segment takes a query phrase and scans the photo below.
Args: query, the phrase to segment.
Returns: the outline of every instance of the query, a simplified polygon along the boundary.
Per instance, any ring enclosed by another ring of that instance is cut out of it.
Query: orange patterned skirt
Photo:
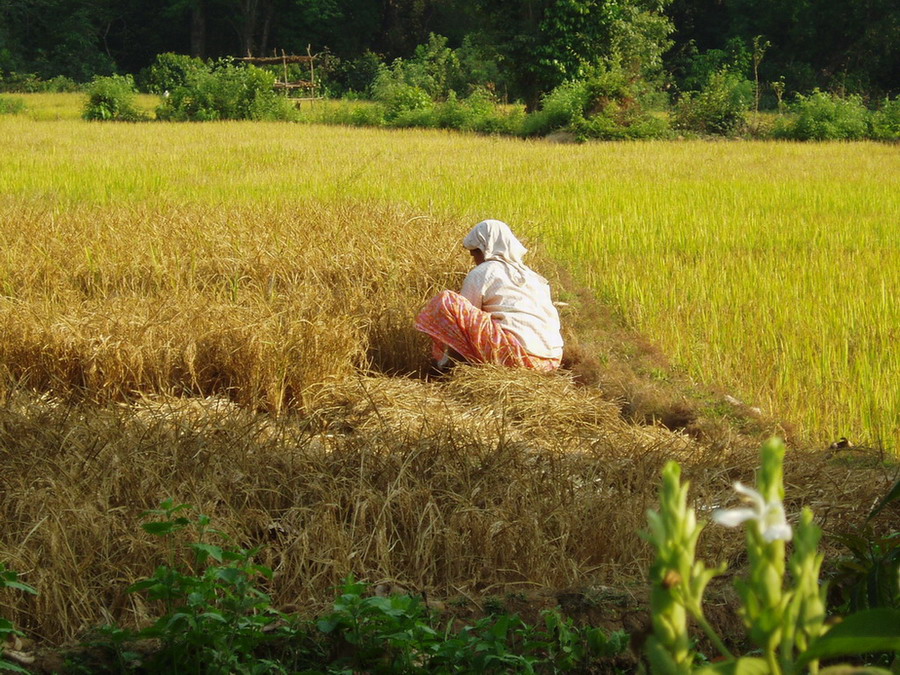
[[[472,363],[487,363],[515,367],[523,367],[545,371],[556,370],[559,366],[559,359],[537,357],[526,352],[516,337],[507,331],[497,322],[492,320],[490,314],[476,307],[460,294],[445,289],[431,300],[419,314],[415,322],[416,329],[429,335],[433,340],[432,355],[437,362],[444,358],[448,346]]]

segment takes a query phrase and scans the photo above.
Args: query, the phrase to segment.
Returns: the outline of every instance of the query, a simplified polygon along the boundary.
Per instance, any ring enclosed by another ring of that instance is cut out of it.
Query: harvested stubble
[[[307,413],[276,416],[251,412],[221,398],[202,400],[149,399],[134,405],[74,405],[16,394],[0,414],[0,478],[6,488],[0,496],[0,557],[41,591],[37,597],[7,597],[9,617],[46,641],[61,642],[111,618],[127,624],[144,622],[153,610],[124,588],[165,560],[163,544],[140,531],[138,514],[168,496],[197,506],[240,546],[264,546],[259,559],[277,572],[271,588],[276,605],[310,614],[325,605],[338,581],[349,572],[373,582],[392,582],[436,597],[639,581],[648,563],[648,549],[635,533],[644,527],[646,508],[654,507],[659,471],[668,458],[682,461],[698,507],[731,503],[731,481],[751,482],[756,450],[737,446],[726,453],[714,452],[666,429],[630,427],[597,389],[576,386],[566,377],[474,367],[440,383],[376,376],[350,378],[325,385]],[[820,454],[791,453],[787,463],[788,509],[794,514],[801,504],[811,504],[833,529],[857,525],[890,479],[877,469],[836,465]],[[709,560],[736,560],[741,548],[741,534],[712,527],[702,537],[702,552]]]

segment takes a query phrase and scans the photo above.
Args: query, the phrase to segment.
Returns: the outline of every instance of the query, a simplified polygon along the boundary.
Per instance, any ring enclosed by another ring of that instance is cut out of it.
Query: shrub
[[[514,106],[507,113],[497,104],[491,92],[479,86],[468,98],[458,99],[452,91],[447,101],[437,105],[435,112],[436,125],[443,128],[450,128],[488,134],[505,134],[514,135],[520,133],[525,114],[523,106]]]
[[[643,98],[652,100],[642,88],[642,81],[633,79],[619,67],[611,67],[597,70],[585,83],[585,107],[582,116],[574,120],[572,128],[578,138],[583,140],[589,138],[609,140],[624,139],[657,138],[668,135],[668,126],[665,120],[650,115],[642,103]]]
[[[900,140],[900,97],[892,99],[885,99],[880,109],[871,115],[871,134],[873,138],[880,140]]]
[[[560,85],[544,96],[540,110],[531,114],[525,122],[523,128],[524,135],[541,135],[570,126],[575,120],[582,119],[587,97],[587,92],[585,83],[581,81],[572,81]]]
[[[447,47],[448,38],[431,33],[427,42],[417,46],[413,58],[406,64],[412,78],[412,84],[417,84],[424,87],[433,98],[446,98],[451,91],[459,93],[467,88],[468,84],[463,72],[459,56],[455,51]],[[416,82],[414,78],[419,78],[421,82]]]
[[[14,72],[0,74],[0,91],[27,93],[44,92],[73,92],[81,90],[81,86],[73,80],[64,76],[57,76],[47,80],[42,80],[38,75],[31,73],[22,74]]]
[[[479,42],[477,35],[469,34],[463,38],[462,45],[455,52],[459,62],[463,81],[469,85],[478,88],[485,88],[491,91],[508,91],[510,84],[508,80],[509,74],[499,65],[500,57],[494,44],[490,42],[484,43]]]
[[[575,133],[578,139],[620,139],[657,138],[668,134],[668,127],[665,120],[651,116],[641,103],[641,82],[630,77],[620,68],[614,67],[598,69],[584,80],[565,83],[556,88],[544,98],[541,110],[531,115],[524,123],[523,131],[525,135],[546,134],[559,129],[567,129]]]
[[[729,135],[738,131],[746,124],[746,114],[753,96],[753,84],[745,79],[727,70],[720,70],[710,76],[704,88],[699,92],[685,94],[675,107],[675,127],[684,130],[708,134]]]
[[[0,96],[0,114],[17,114],[23,112],[26,107],[25,102],[22,98]]]
[[[367,586],[350,577],[344,583],[330,613],[317,622],[318,629],[339,648],[328,672],[448,673],[453,672],[489,673],[528,672],[593,672],[588,665],[597,660],[615,657],[626,649],[628,638],[624,632],[606,634],[602,629],[577,627],[571,619],[563,619],[556,610],[542,611],[543,625],[530,625],[517,616],[499,611],[496,616],[487,616],[458,630],[447,627],[440,629],[427,607],[417,597],[404,594],[383,597],[369,595]]]
[[[168,499],[159,508],[146,512],[143,516],[157,516],[162,519],[145,522],[142,527],[146,532],[170,541],[180,530],[195,530],[197,540],[188,544],[193,560],[191,566],[159,565],[152,576],[131,586],[129,592],[146,594],[148,599],[163,606],[164,614],[151,625],[132,636],[125,632],[117,637],[120,642],[131,637],[159,640],[161,648],[150,660],[155,671],[223,673],[248,672],[277,672],[276,664],[258,659],[254,652],[260,646],[278,637],[277,632],[263,628],[286,618],[271,607],[269,596],[257,587],[257,583],[272,578],[271,569],[253,562],[256,551],[207,543],[208,535],[225,536],[210,527],[210,519],[202,514],[192,517],[183,514],[192,507]],[[174,560],[174,549],[169,558]]]
[[[791,121],[782,121],[776,127],[774,132],[777,137],[799,140],[854,140],[864,138],[868,131],[869,114],[858,95],[852,95],[845,98],[815,89],[810,96],[798,95],[798,102],[792,107],[797,116]]]
[[[186,86],[200,74],[209,72],[209,68],[201,59],[186,55],[171,53],[158,54],[153,64],[140,72],[139,83],[146,92],[162,95],[166,91],[173,91],[179,87]]]
[[[325,88],[332,95],[345,96],[349,94],[354,94],[369,98],[373,97],[373,86],[376,78],[381,70],[385,67],[381,57],[367,49],[362,55],[354,59],[342,60],[335,57],[328,61],[329,65],[322,74],[322,68],[317,68],[317,74],[321,74]]]
[[[60,75],[44,81],[39,85],[41,91],[59,93],[68,93],[80,91],[82,87],[76,82],[70,78]]]
[[[185,84],[174,89],[157,110],[157,117],[162,120],[179,121],[200,121],[249,119],[256,120],[283,120],[296,118],[296,112],[289,100],[274,91],[275,76],[271,73],[251,65],[238,67],[229,61],[223,61],[210,70],[190,73]]]
[[[434,106],[424,108],[411,108],[398,111],[389,121],[390,126],[401,128],[410,127],[437,127],[437,121]]]
[[[399,117],[404,116],[411,111],[430,111],[434,106],[432,98],[425,89],[419,86],[410,84],[405,81],[401,72],[385,69],[380,72],[374,83],[374,99],[385,106],[385,120],[391,123]]]
[[[126,121],[131,122],[145,120],[146,116],[139,112],[135,107],[135,85],[131,75],[119,76],[111,76],[95,77],[88,87],[88,98],[83,111],[82,117],[87,120]]]
[[[350,114],[350,123],[356,126],[383,126],[385,122],[385,108],[381,105],[355,107]]]

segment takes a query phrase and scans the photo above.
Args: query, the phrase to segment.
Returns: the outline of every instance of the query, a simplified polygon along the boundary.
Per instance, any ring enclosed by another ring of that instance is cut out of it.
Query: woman
[[[527,250],[517,239],[506,224],[497,220],[486,220],[477,224],[463,240],[463,246],[470,251],[475,265],[463,282],[461,293],[445,290],[429,302],[416,319],[415,328],[429,335],[433,341],[432,354],[439,369],[448,366],[451,348],[468,362],[516,366],[548,371],[559,368],[563,345],[558,313],[551,300],[549,282],[522,263]]]

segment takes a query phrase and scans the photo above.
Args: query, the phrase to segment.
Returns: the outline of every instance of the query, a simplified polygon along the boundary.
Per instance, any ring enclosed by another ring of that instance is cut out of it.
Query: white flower
[[[751,503],[751,508],[720,509],[713,512],[712,519],[717,523],[730,527],[735,527],[749,520],[755,521],[762,537],[768,542],[779,540],[789,541],[792,536],[792,528],[786,521],[784,509],[780,499],[768,503],[759,492],[738,482],[734,486],[735,490]]]

